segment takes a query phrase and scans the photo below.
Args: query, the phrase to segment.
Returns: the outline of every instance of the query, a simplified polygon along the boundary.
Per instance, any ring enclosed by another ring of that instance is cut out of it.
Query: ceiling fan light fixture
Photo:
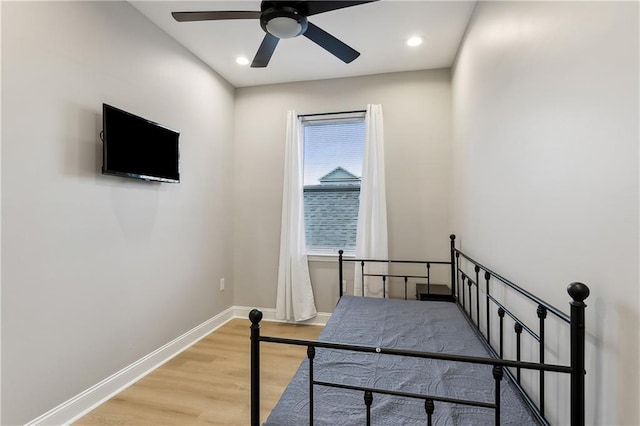
[[[302,27],[299,22],[293,19],[286,17],[279,17],[271,19],[266,25],[267,29],[269,33],[281,39],[286,39],[296,37],[302,33]]]
[[[264,31],[280,39],[286,39],[295,37],[304,33],[307,28],[307,21],[306,17],[298,13],[296,9],[288,7],[284,7],[282,8],[265,10],[261,17],[261,25]]]

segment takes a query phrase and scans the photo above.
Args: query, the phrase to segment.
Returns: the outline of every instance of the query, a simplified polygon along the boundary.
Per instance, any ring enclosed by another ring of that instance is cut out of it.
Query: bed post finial
[[[568,294],[572,297],[573,301],[571,303],[573,306],[574,302],[581,303],[590,295],[590,289],[585,284],[578,282],[573,282],[567,286],[567,290]],[[586,307],[586,305],[583,306]]]
[[[578,282],[574,282],[568,285],[567,290],[572,299],[570,303],[571,314],[570,317],[571,341],[571,366],[573,370],[571,377],[571,426],[585,425],[585,389],[584,385],[585,367],[585,311],[586,305],[583,301],[590,295],[590,290],[585,284]]]
[[[260,422],[260,370],[260,361],[259,357],[260,353],[259,347],[260,337],[260,324],[259,324],[263,317],[262,311],[254,309],[249,312],[249,318],[251,322],[251,395],[251,426],[259,426]]]
[[[263,318],[263,314],[260,310],[256,309],[252,309],[249,314],[249,318],[252,324],[252,328],[253,330],[253,325],[258,325],[262,319]]]

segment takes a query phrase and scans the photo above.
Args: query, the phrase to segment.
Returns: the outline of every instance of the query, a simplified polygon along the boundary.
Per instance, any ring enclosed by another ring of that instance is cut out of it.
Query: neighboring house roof
[[[305,230],[307,247],[353,250],[355,246],[359,205],[359,187],[347,186],[330,187],[323,191],[319,185],[312,190],[304,190],[304,206]]]
[[[361,180],[361,179],[348,171],[341,167],[338,167],[333,170],[324,176],[319,179],[320,185],[359,185]]]
[[[307,247],[339,249],[353,250],[355,246],[359,205],[360,178],[354,175],[341,167],[338,167],[320,179],[320,185],[310,185],[304,187],[304,210]]]

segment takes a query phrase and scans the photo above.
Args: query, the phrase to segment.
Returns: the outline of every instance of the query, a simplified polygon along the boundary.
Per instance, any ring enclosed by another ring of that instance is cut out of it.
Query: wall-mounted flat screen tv
[[[164,126],[109,105],[103,103],[103,161],[102,174],[115,175],[147,180],[178,183],[180,179],[179,168],[179,133]]]

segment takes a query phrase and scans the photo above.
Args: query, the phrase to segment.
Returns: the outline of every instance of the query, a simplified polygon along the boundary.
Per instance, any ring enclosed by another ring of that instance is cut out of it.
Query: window
[[[360,188],[365,138],[365,130],[364,115],[356,118],[323,120],[307,120],[303,122],[304,128],[304,210],[307,253],[334,253],[340,249],[350,253],[355,251]]]

